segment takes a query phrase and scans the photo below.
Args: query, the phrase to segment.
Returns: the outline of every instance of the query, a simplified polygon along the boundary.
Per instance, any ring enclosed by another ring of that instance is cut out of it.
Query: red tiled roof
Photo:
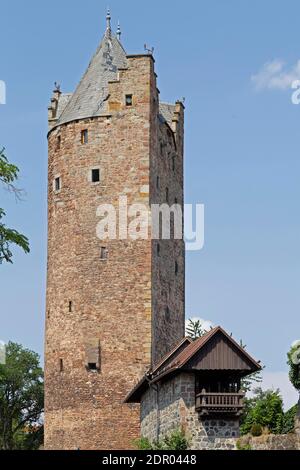
[[[151,371],[152,375],[153,374],[159,369],[161,369],[164,364],[171,356],[175,354],[178,349],[186,342],[187,342],[187,346],[192,343],[192,340],[190,339],[191,338],[185,337],[168,353],[155,365]]]

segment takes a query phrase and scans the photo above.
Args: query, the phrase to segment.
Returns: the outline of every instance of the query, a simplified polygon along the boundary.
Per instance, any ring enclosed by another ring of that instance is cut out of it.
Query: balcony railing
[[[243,392],[235,393],[207,393],[204,389],[201,393],[196,396],[196,409],[201,415],[218,414],[231,414],[236,416],[240,415],[243,409],[244,405],[244,398],[245,394]]]

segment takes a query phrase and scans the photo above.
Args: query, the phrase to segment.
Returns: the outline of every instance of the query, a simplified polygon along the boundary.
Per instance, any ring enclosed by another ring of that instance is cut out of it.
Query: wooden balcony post
[[[206,396],[206,390],[204,389],[202,389],[202,393],[201,391],[202,397],[201,402],[202,406],[205,406],[206,404],[206,399],[205,394]]]

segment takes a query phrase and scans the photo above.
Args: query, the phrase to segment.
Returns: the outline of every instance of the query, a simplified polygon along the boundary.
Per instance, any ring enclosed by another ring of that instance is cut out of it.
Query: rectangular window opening
[[[84,130],[82,130],[81,133],[81,143],[83,144],[87,144],[88,142],[88,130],[86,129]]]
[[[69,303],[69,312],[71,313],[73,309],[73,304],[71,300]]]
[[[98,169],[92,169],[92,182],[95,183],[100,182],[100,170]]]
[[[58,151],[61,147],[61,136],[58,136],[57,139],[56,148]]]
[[[127,107],[129,107],[133,105],[133,95],[131,94],[127,94],[125,97],[125,102]]]
[[[55,178],[55,191],[60,191],[61,187],[61,181],[60,177],[56,177],[58,178]]]
[[[166,307],[165,312],[165,317],[168,322],[170,321],[170,311],[169,307]]]
[[[107,247],[101,247],[100,252],[100,259],[103,260],[107,260],[108,258],[108,251]]]
[[[63,372],[64,368],[63,363],[63,359],[60,359],[59,364],[60,372]]]

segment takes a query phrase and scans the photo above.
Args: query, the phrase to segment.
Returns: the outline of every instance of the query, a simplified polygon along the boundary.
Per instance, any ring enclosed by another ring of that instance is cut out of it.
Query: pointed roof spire
[[[116,36],[111,29],[111,20],[109,9],[107,15],[107,28],[104,36],[84,75],[72,96],[71,96],[56,125],[59,125],[79,119],[83,119],[100,115],[106,112],[109,89],[108,82],[117,79],[118,73],[118,68],[127,68],[127,58],[126,53]]]
[[[120,21],[118,21],[117,36],[117,37],[120,42],[121,38],[121,34],[122,34],[121,32]]]
[[[109,6],[107,9],[106,21],[107,23],[106,31],[106,35],[110,37],[111,35],[111,16]]]

